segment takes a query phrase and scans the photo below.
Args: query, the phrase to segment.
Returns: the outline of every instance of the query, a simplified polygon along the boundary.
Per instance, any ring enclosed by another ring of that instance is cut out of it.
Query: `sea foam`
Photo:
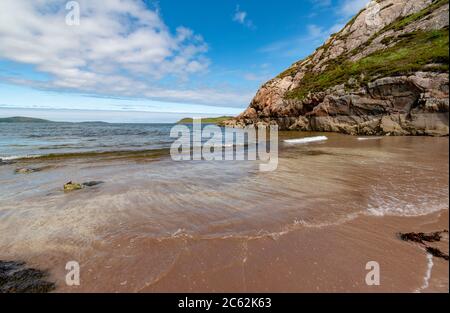
[[[316,136],[314,137],[310,137],[295,139],[284,140],[285,143],[292,144],[302,144],[314,142],[325,141],[329,139],[325,136]]]
[[[384,138],[382,137],[358,137],[357,140],[359,141],[374,140],[380,140]]]
[[[427,254],[427,269],[425,275],[423,279],[423,285],[414,292],[419,293],[423,290],[428,288],[429,286],[429,282],[431,278],[431,275],[434,264],[433,261],[433,255],[429,254]]]
[[[0,161],[10,161],[24,159],[28,159],[37,158],[41,156],[42,155],[15,155],[11,156],[4,156],[0,157]]]

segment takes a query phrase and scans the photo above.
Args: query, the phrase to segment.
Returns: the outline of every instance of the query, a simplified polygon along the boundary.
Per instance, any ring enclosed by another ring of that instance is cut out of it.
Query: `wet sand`
[[[400,240],[397,234],[401,232],[429,232],[448,229],[448,138],[405,137],[364,140],[349,136],[324,134],[330,138],[326,142],[297,145],[281,144],[279,170],[269,173],[259,173],[256,162],[174,162],[167,158],[133,158],[105,159],[80,158],[60,160],[24,160],[14,164],[0,166],[0,181],[2,188],[0,199],[0,260],[24,260],[31,266],[49,270],[59,292],[89,292],[96,291],[119,292],[234,292],[241,291],[266,292],[448,292],[448,261],[436,257],[430,258],[421,245]],[[81,264],[81,285],[76,287],[65,286],[65,264],[73,259]],[[369,260],[380,263],[381,286],[366,286],[366,264]],[[69,180],[80,182],[99,180],[105,184],[65,194],[61,186]],[[15,168],[28,167],[49,167],[42,171],[24,175],[15,174]],[[439,248],[448,255],[448,234],[441,242],[429,244]],[[282,134],[282,139],[297,138],[305,134]]]
[[[420,245],[402,242],[397,236],[398,230],[411,231],[433,231],[437,229],[448,229],[448,211],[417,218],[388,218],[362,217],[341,225],[322,228],[301,228],[277,237],[194,239],[181,236],[163,240],[152,240],[126,236],[93,246],[90,252],[80,258],[84,271],[81,287],[67,287],[63,285],[58,291],[65,292],[79,291],[84,292],[98,291],[117,292],[340,292],[448,292],[448,261],[434,257],[431,277],[426,279],[428,267],[427,254]],[[380,265],[381,281],[379,286],[367,286],[365,282],[367,271],[365,267],[368,261],[377,261]],[[448,237],[440,245],[448,255]],[[54,271],[55,277],[64,277],[65,271]],[[65,264],[61,263],[58,268],[63,269]],[[48,261],[48,254],[42,264]]]

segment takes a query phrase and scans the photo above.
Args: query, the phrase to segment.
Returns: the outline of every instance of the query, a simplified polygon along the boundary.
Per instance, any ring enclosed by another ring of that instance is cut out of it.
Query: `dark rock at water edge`
[[[32,268],[28,268],[24,262],[8,261],[0,261],[0,293],[47,293],[53,291],[56,287],[55,283],[46,280],[48,272]]]
[[[105,183],[102,181],[88,181],[90,182],[85,182],[81,185],[87,187],[92,187]]]
[[[16,162],[9,160],[4,160],[0,158],[0,166],[4,165],[8,165],[13,164]]]

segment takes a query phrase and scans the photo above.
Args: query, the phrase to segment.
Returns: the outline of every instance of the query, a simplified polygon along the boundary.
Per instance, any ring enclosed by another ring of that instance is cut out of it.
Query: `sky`
[[[1,0],[0,5],[0,116],[8,115],[13,108],[31,114],[40,110],[60,110],[58,117],[69,111],[66,120],[84,118],[101,119],[101,111],[121,111],[172,116],[173,114],[236,115],[246,108],[260,86],[295,62],[306,57],[325,41],[331,33],[339,31],[349,19],[367,4],[368,0],[193,0],[189,1],[173,0],[84,0],[74,1],[52,0]],[[76,111],[85,113],[77,116]]]

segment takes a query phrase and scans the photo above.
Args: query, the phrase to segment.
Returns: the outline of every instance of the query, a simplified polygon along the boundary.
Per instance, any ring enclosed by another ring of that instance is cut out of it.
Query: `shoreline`
[[[99,157],[104,157],[111,160],[118,159],[124,159],[128,158],[131,160],[134,158],[157,158],[170,155],[170,147],[165,148],[143,149],[132,149],[96,151],[87,151],[67,152],[30,155],[16,156],[0,156],[0,165],[12,164],[22,162],[43,161],[50,160],[79,159],[92,160]],[[287,130],[280,131],[280,142],[288,143],[292,141],[324,136],[344,136],[352,138],[359,141],[374,140],[379,140],[387,138],[425,138],[448,139],[449,135],[436,137],[424,135],[396,135],[392,136],[388,135],[358,135],[335,132],[327,132]],[[305,140],[304,144],[310,143]],[[226,148],[225,144],[222,148]],[[232,129],[236,127],[231,127]]]
[[[174,162],[168,157],[148,159],[156,162],[137,162],[125,155],[118,158],[99,158],[93,157],[28,160],[0,166],[0,179],[3,189],[0,199],[0,261],[25,261],[27,267],[50,273],[48,280],[56,284],[56,292],[352,292],[448,292],[448,260],[429,256],[422,245],[400,240],[398,233],[432,232],[448,230],[448,159],[448,141],[436,138],[398,137],[384,137],[379,140],[359,140],[354,136],[329,135],[329,140],[301,145],[281,145],[277,172],[259,173],[256,162]],[[65,286],[66,265],[70,260],[79,262],[81,269],[81,285],[77,287]],[[381,269],[381,286],[366,286],[366,263],[377,260]],[[65,192],[62,187],[69,181],[78,182],[103,182],[78,190]],[[448,236],[442,242],[430,244],[448,256]],[[15,171],[21,166],[33,169],[49,166],[42,170],[23,175]],[[290,133],[279,139],[296,139],[300,134]]]
[[[414,231],[421,232],[431,232],[448,228],[448,208],[422,217],[360,216],[343,224],[313,228],[301,227],[276,237],[257,237],[249,239],[228,237],[222,238],[190,238],[181,235],[165,239],[141,239],[125,237],[116,238],[108,244],[117,248],[117,255],[124,251],[135,256],[140,275],[129,269],[124,272],[126,264],[109,265],[108,256],[101,257],[104,266],[94,266],[91,259],[93,251],[85,251],[81,264],[84,273],[81,286],[67,287],[61,277],[65,277],[62,265],[64,258],[56,257],[53,252],[46,256],[36,255],[27,259],[27,264],[47,270],[51,273],[50,281],[56,281],[56,293],[85,292],[355,292],[448,292],[448,261],[429,256],[420,245],[402,241],[396,236],[400,232]],[[145,265],[153,256],[147,252],[149,247],[157,248],[167,244],[182,250],[156,270],[157,274]],[[381,275],[381,286],[365,286],[366,263],[374,260],[380,263]],[[448,249],[448,235],[443,241],[434,245]],[[345,239],[359,237],[355,244],[346,244]],[[59,266],[48,268],[48,256]],[[215,269],[210,273],[199,270],[210,266]],[[430,258],[433,265],[429,269]]]
[[[135,158],[157,158],[161,156],[165,156],[169,154],[170,149],[166,148],[161,148],[159,149],[128,150],[106,151],[79,152],[67,153],[55,153],[40,155],[19,156],[15,157],[6,157],[0,158],[0,162],[10,162],[17,163],[21,162],[44,161],[48,160],[51,161],[55,160],[55,161],[67,159],[82,159],[91,161],[93,159],[101,157],[107,158],[111,160],[122,158],[127,158],[131,160]]]

